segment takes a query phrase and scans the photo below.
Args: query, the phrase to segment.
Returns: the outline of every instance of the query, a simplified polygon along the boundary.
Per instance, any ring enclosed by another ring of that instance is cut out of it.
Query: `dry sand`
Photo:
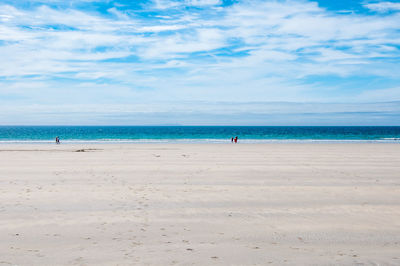
[[[400,265],[400,144],[229,144],[225,145],[205,144],[136,144],[124,145],[105,144],[101,145],[0,145],[0,264],[35,265],[211,265]],[[89,148],[97,150],[74,151]]]

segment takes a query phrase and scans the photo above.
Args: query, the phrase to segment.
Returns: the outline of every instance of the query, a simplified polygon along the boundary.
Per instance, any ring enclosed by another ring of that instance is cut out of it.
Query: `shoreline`
[[[112,140],[113,139],[107,140],[66,140],[60,139],[61,144],[68,145],[75,144],[73,145],[82,144],[112,144],[116,145],[121,144],[234,144],[228,139],[130,139],[118,140],[120,139]],[[400,138],[386,138],[384,139],[239,139],[238,144],[298,144],[296,143],[305,144],[325,144],[358,143],[387,143],[400,144]],[[0,140],[0,145],[21,145],[25,144],[36,145],[43,145],[56,144],[54,140]]]

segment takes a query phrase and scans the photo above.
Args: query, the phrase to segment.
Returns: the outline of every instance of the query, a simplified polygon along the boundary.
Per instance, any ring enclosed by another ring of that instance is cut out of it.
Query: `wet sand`
[[[0,265],[249,265],[400,265],[400,144],[367,144],[140,144],[118,145],[111,144],[95,145],[0,145]]]

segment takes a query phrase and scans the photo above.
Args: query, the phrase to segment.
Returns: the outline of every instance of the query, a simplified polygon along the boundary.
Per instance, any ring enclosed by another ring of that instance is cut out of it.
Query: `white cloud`
[[[145,26],[138,28],[137,29],[138,32],[145,32],[156,33],[164,31],[174,31],[183,29],[188,28],[184,25],[157,25],[153,26]]]
[[[221,1],[219,0],[186,0],[186,4],[188,5],[197,6],[201,6],[216,5],[220,5],[221,3]]]
[[[187,6],[199,6],[197,7],[212,6],[219,5],[222,3],[221,0],[153,0],[154,5],[155,9],[159,9],[163,10],[167,9],[176,8]]]
[[[373,3],[365,4],[364,6],[369,9],[373,11],[380,12],[385,13],[383,12],[394,11],[400,11],[400,3],[392,2],[379,2],[377,3]]]
[[[368,90],[361,93],[358,97],[360,100],[367,101],[371,101],[372,98],[375,101],[388,101],[386,100],[390,99],[393,101],[400,101],[400,87],[391,87],[393,88],[389,88],[374,90]]]
[[[3,5],[0,9],[0,34],[2,59],[0,63],[0,93],[16,93],[27,97],[24,101],[47,105],[55,100],[51,96],[54,88],[67,95],[62,100],[72,102],[79,97],[79,104],[92,102],[94,94],[97,102],[113,102],[124,101],[134,104],[174,99],[185,101],[193,100],[206,101],[221,99],[237,103],[244,101],[324,101],[329,96],[323,95],[327,85],[322,83],[306,83],[303,79],[312,76],[332,75],[349,78],[354,75],[375,75],[387,78],[399,78],[395,69],[398,64],[400,39],[399,27],[400,18],[397,13],[381,15],[341,14],[332,13],[320,7],[315,2],[295,1],[244,1],[225,8],[214,8],[221,3],[215,0],[171,1],[158,0],[148,11],[155,13],[154,17],[142,17],[132,11],[122,11],[115,7],[108,10],[108,14],[98,14],[75,9],[56,9],[45,5],[29,10]],[[357,101],[367,101],[375,98],[377,94],[360,92]],[[167,110],[177,102],[151,106],[154,110]],[[392,90],[386,94],[382,91],[380,100],[385,101],[398,94]],[[345,100],[345,96],[334,94],[328,98],[333,101]],[[184,8],[188,5],[198,6],[189,12]],[[209,107],[197,105],[196,110],[204,110]],[[187,110],[188,106],[182,105],[182,110]]]
[[[28,106],[2,105],[2,111],[3,115],[0,119],[1,124],[15,125],[24,124],[43,124],[60,125],[76,124],[93,125],[105,124],[112,125],[121,125],[138,124],[143,125],[162,124],[205,125],[252,125],[257,124],[266,125],[321,125],[320,121],[324,125],[368,125],[372,124],[385,125],[400,125],[400,121],[393,119],[400,113],[399,102],[390,102],[357,104],[349,103],[316,103],[310,102],[306,103],[292,102],[245,102],[238,104],[234,104],[227,102],[179,102],[179,104],[173,103],[159,102],[151,104],[91,104],[81,105],[63,104],[42,106],[33,104]]]
[[[177,2],[179,1],[165,0],[153,0],[155,9],[162,9],[160,10],[174,8],[181,6],[181,3]]]

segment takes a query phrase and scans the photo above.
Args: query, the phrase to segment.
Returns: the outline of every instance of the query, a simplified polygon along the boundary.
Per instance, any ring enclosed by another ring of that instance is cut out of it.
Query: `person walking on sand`
[[[234,139],[234,142],[237,143],[238,139],[237,135]]]

